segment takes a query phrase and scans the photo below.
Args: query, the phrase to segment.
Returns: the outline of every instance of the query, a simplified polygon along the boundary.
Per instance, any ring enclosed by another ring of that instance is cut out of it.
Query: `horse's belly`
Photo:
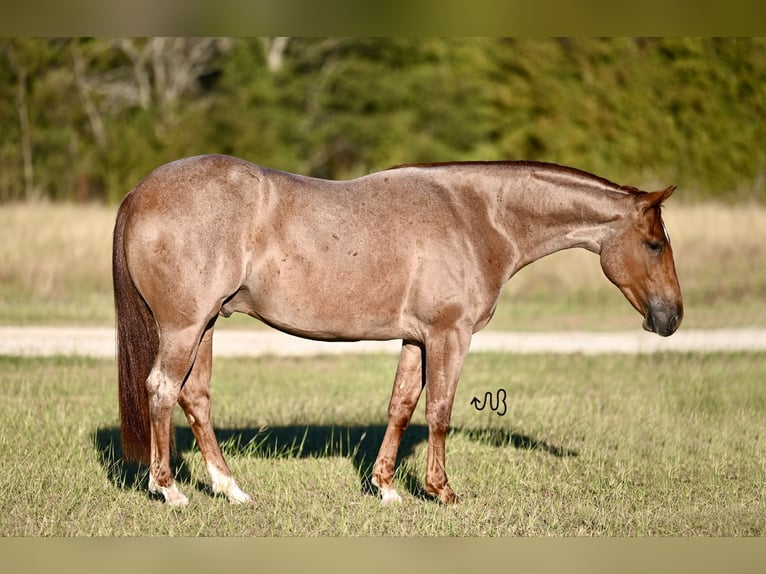
[[[222,313],[240,312],[247,313],[283,331],[305,337],[326,340],[396,339],[405,337],[402,318],[406,290],[402,281],[371,270],[332,268],[329,264],[292,265],[286,260],[270,260],[255,268],[243,289],[224,305]]]

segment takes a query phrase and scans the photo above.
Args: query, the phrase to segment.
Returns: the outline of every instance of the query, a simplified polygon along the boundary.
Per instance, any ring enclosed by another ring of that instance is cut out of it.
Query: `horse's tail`
[[[131,192],[123,201],[118,211],[113,236],[112,268],[116,319],[117,361],[118,370],[119,408],[123,459],[130,461],[136,461],[146,464],[150,463],[150,423],[148,402],[145,382],[157,356],[159,341],[156,325],[151,311],[135,286],[127,266],[124,245],[124,235],[127,217],[134,196]]]

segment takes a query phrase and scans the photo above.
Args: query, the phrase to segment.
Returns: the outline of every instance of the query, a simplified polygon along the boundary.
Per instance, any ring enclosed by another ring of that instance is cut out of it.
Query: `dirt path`
[[[547,352],[552,353],[647,353],[664,351],[687,352],[750,350],[766,351],[766,329],[680,330],[670,338],[662,338],[639,330],[622,332],[590,332],[530,333],[486,331],[474,335],[471,352],[494,351],[521,353]],[[80,355],[96,357],[114,357],[114,329],[106,327],[0,327],[0,355],[41,356],[66,355]],[[347,352],[398,352],[400,341],[341,343],[315,342],[294,337],[272,330],[237,330],[221,329],[216,332],[213,353],[217,356],[301,355],[332,354]]]

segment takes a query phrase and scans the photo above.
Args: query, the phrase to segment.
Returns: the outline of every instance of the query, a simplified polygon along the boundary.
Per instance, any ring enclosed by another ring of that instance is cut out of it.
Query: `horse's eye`
[[[664,243],[657,241],[644,241],[645,246],[652,252],[656,254],[661,253],[664,247]]]

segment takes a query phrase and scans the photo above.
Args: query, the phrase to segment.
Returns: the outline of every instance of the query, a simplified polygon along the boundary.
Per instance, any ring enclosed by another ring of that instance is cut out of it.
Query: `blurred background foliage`
[[[572,165],[622,183],[650,189],[677,183],[687,199],[766,200],[766,38],[575,38],[545,39],[493,38],[2,38],[0,49],[0,202],[42,199],[117,202],[150,170],[171,159],[202,153],[227,153],[267,166],[313,176],[343,179],[404,163],[462,160],[540,160]]]

